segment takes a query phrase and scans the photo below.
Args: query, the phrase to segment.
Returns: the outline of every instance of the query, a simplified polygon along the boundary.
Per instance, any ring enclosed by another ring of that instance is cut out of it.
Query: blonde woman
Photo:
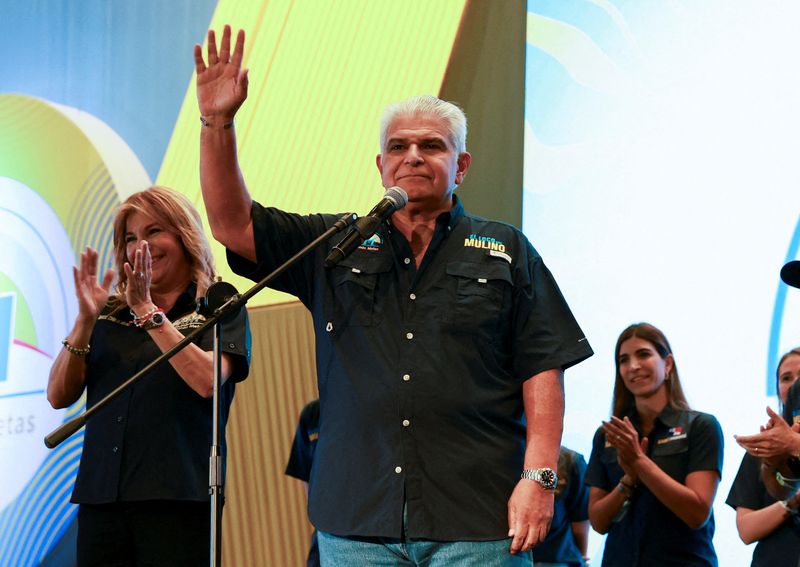
[[[212,331],[208,332],[143,378],[92,417],[87,423],[80,466],[72,498],[79,506],[77,557],[79,566],[207,565],[209,560],[210,506],[208,492],[208,466],[212,427]],[[114,221],[113,240],[117,278],[116,293],[111,295],[112,269],[98,279],[98,253],[87,247],[73,272],[79,311],[74,325],[52,367],[48,387],[48,398],[54,409],[73,405],[85,391],[89,408],[203,322],[195,312],[195,298],[202,296],[214,277],[214,262],[197,212],[185,197],[163,187],[152,187],[129,197],[119,208]],[[249,366],[249,335],[245,310],[223,327],[224,351],[222,358],[222,413],[226,420],[236,382],[246,378]]]

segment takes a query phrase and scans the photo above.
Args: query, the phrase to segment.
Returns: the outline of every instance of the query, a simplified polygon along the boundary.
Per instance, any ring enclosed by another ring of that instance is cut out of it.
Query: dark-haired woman
[[[81,462],[72,497],[78,506],[77,566],[200,566],[209,564],[210,530],[209,465],[212,425],[212,334],[210,330],[93,415],[86,427]],[[89,408],[203,322],[203,317],[195,313],[195,299],[203,295],[214,278],[213,258],[197,212],[186,198],[164,187],[154,187],[129,196],[115,215],[113,238],[118,283],[111,297],[112,270],[98,278],[98,254],[89,248],[81,254],[79,266],[74,272],[79,314],[50,372],[47,397],[54,408],[71,406],[86,390],[86,404]],[[226,419],[236,383],[246,377],[249,368],[247,317],[244,311],[222,326],[222,414]]]
[[[713,416],[690,409],[682,390],[673,353],[667,339],[659,329],[646,322],[627,327],[618,338],[615,353],[616,375],[613,399],[613,415],[595,434],[586,483],[590,485],[589,517],[594,530],[607,535],[602,563],[603,567],[652,566],[717,566],[717,561],[712,542],[714,523],[712,508],[722,469],[723,441],[720,426]]]

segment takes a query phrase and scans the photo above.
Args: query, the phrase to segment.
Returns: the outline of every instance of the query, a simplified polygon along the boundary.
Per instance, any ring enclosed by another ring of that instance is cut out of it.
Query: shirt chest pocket
[[[495,329],[502,316],[510,307],[512,281],[510,265],[501,259],[493,262],[478,263],[461,261],[447,263],[446,272],[455,296],[453,315],[453,321],[458,327]]]
[[[380,318],[380,314],[376,295],[379,285],[381,274],[389,271],[391,265],[386,262],[358,263],[350,262],[346,265],[344,260],[340,265],[332,269],[330,274],[333,292],[333,301],[331,307],[333,321],[338,327],[357,326],[372,326],[377,324]]]
[[[653,461],[673,479],[683,482],[687,474],[689,451],[689,441],[687,437],[681,438],[674,438],[667,437],[653,441],[655,444],[650,455]]]

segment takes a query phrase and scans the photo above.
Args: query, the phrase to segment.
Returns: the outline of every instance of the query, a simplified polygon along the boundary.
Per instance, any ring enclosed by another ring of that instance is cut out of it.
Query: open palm
[[[236,112],[246,99],[248,83],[247,70],[241,68],[244,49],[245,34],[243,30],[238,31],[234,52],[230,51],[231,29],[227,24],[223,31],[222,41],[218,52],[214,30],[208,31],[208,62],[204,61],[201,45],[195,45],[194,53],[197,77],[196,83],[198,102],[201,115],[207,119],[218,117],[225,123],[231,122]]]
[[[98,253],[88,246],[85,251],[80,254],[80,267],[73,267],[73,271],[76,294],[78,301],[80,314],[88,318],[96,319],[100,312],[108,301],[110,288],[114,273],[111,269],[107,270],[101,283],[97,279]]]

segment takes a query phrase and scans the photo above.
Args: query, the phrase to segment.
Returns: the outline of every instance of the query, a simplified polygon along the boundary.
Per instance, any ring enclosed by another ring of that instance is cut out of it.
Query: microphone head
[[[405,207],[408,201],[408,196],[406,192],[401,187],[397,186],[393,186],[385,191],[383,198],[390,200],[393,204],[396,210],[403,209],[401,208]]]
[[[789,261],[784,265],[780,272],[781,279],[788,285],[793,287],[800,288],[800,261]]]

